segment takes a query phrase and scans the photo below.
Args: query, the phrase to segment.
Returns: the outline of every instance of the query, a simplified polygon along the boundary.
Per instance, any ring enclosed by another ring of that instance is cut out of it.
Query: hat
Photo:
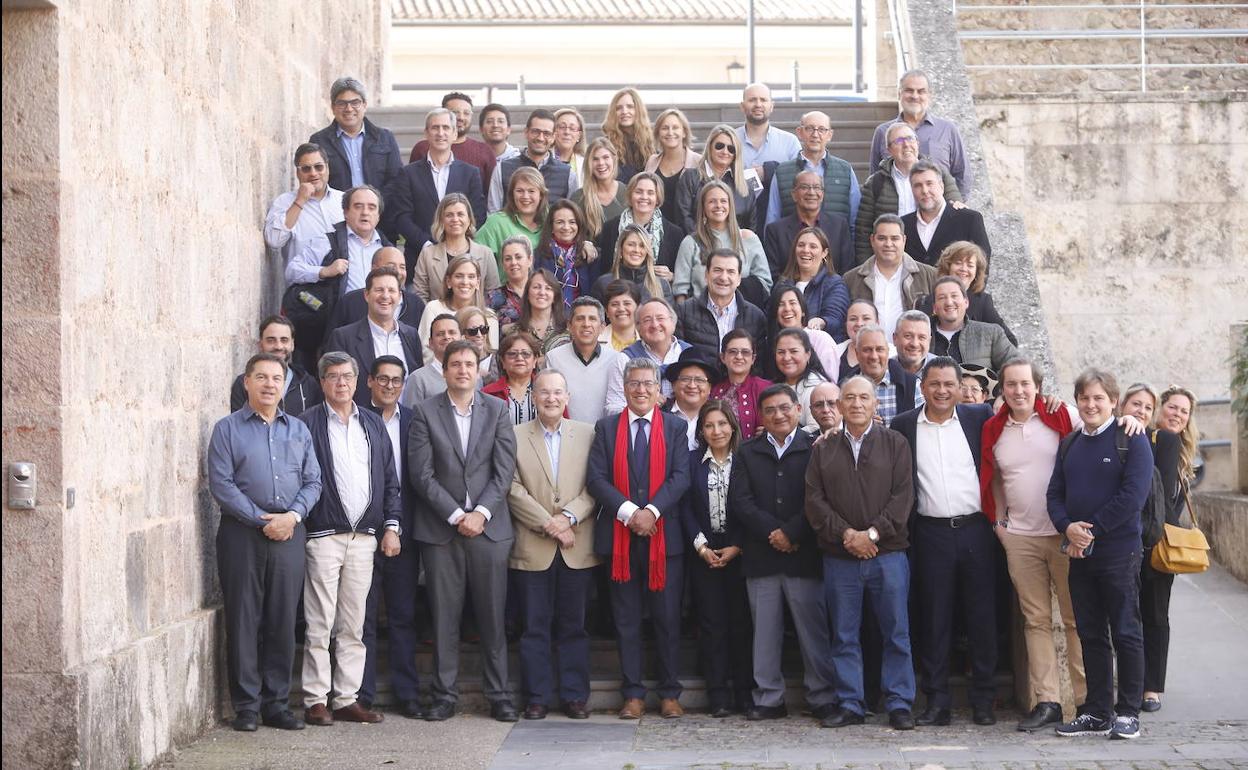
[[[992,398],[998,383],[996,374],[992,369],[976,364],[960,364],[961,376],[970,376],[977,380],[988,397]]]
[[[664,378],[673,384],[685,369],[694,366],[704,369],[713,383],[718,378],[720,370],[720,361],[709,352],[695,345],[683,350],[677,362],[668,365],[664,373]]]

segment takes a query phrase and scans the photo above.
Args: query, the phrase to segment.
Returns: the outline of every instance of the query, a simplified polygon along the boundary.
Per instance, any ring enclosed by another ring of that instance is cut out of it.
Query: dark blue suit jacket
[[[367,317],[361,320],[335,330],[329,334],[322,352],[337,351],[345,352],[354,358],[359,368],[359,373],[354,400],[362,406],[369,406],[371,402],[371,394],[366,380],[375,358],[373,343]],[[408,374],[423,365],[423,352],[417,328],[398,321],[398,330],[404,354],[406,370]]]
[[[627,498],[617,490],[613,480],[613,463],[619,414],[612,414],[597,421],[588,461],[587,488],[599,505],[594,532],[594,551],[600,555],[609,557],[612,553],[616,514],[621,504],[627,499],[639,504],[644,498]],[[654,498],[646,501],[659,510],[663,520],[667,555],[683,554],[687,538],[682,527],[682,501],[690,485],[690,464],[685,420],[678,415],[663,413],[663,424],[666,447],[666,464],[667,476]],[[633,488],[648,489],[648,478],[640,478],[630,461],[630,475]]]
[[[404,472],[399,480],[402,509],[402,527],[404,539],[412,539],[412,515],[417,498],[408,473]],[[413,413],[411,408],[398,404],[400,428],[400,451],[402,455],[399,463],[405,465],[407,456],[408,436]],[[370,402],[368,409],[380,415],[380,410]]]
[[[386,231],[395,235],[402,234],[405,239],[405,253],[409,269],[409,273],[426,241],[434,241],[431,230],[436,209],[440,201],[428,161],[423,159],[407,165],[392,179],[385,191],[387,224]],[[486,218],[486,201],[478,168],[463,161],[452,160],[446,191],[462,193],[468,198],[478,229]]]
[[[367,306],[362,288],[345,293],[335,305],[326,330],[326,338],[336,329],[367,318]],[[403,302],[402,310],[398,319],[402,323],[417,328],[425,308],[425,302],[414,292],[406,288],[402,290]]]
[[[977,478],[981,464],[982,430],[985,423],[994,414],[990,404],[959,404],[955,408],[959,423],[966,437],[974,461]],[[906,439],[911,451],[913,481],[915,492],[915,499],[912,517],[917,513],[919,484],[918,479],[917,446],[916,440],[918,415],[926,407],[919,407],[895,416],[889,428],[902,434]]]
[[[402,170],[403,165],[397,142],[391,130],[379,127],[365,117],[364,122],[364,138],[361,152],[364,182],[384,192],[393,177]],[[317,144],[324,149],[329,165],[329,186],[344,192],[352,188],[351,170],[345,152],[337,136],[338,127],[336,121],[311,135],[309,141]]]
[[[367,409],[359,409],[360,421],[367,437],[370,453],[371,499],[366,512],[353,529],[343,509],[333,470],[333,461],[328,433],[329,405],[320,404],[303,413],[299,418],[307,424],[322,473],[322,493],[316,505],[309,511],[305,524],[308,538],[355,531],[376,535],[388,520],[402,523],[403,515],[399,484],[394,465],[393,449],[380,417]]]
[[[686,547],[692,547],[693,540],[699,532],[706,536],[708,546],[714,549],[741,545],[741,534],[739,526],[730,515],[725,517],[725,532],[721,534],[712,532],[709,508],[709,461],[704,460],[706,449],[699,448],[689,451],[690,487],[684,499],[684,519],[682,526],[687,540]],[[726,502],[726,509],[731,506]]]

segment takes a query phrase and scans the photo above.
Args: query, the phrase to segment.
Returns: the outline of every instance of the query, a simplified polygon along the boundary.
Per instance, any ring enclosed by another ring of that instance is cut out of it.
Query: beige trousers
[[[1069,558],[1060,551],[1061,535],[1041,536],[1026,536],[1011,534],[1005,529],[1001,538],[1006,554],[1009,574],[1016,591],[1024,621],[1024,635],[1028,661],[1028,676],[1033,701],[1028,708],[1039,702],[1061,703],[1057,651],[1053,635],[1053,610],[1050,583],[1055,589],[1059,612],[1066,640],[1067,666],[1073,689],[1074,702],[1077,706],[1085,701],[1087,691],[1080,643],[1077,635],[1068,582]]]
[[[348,706],[356,701],[363,676],[366,654],[362,636],[367,600],[372,581],[374,552],[377,548],[377,538],[366,533],[344,533],[309,539],[306,544],[306,567],[304,593],[304,610],[306,621],[305,647],[302,666],[302,684],[305,707],[327,703],[331,685],[330,640],[336,640],[335,658],[336,666],[332,672],[333,710]]]

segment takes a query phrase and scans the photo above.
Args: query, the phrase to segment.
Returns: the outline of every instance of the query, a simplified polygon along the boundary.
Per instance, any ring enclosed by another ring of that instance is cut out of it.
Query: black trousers
[[[632,537],[630,553],[630,580],[626,582],[610,582],[610,595],[618,641],[622,681],[623,698],[645,698],[647,688],[643,682],[642,637],[641,629],[644,609],[648,609],[655,628],[658,682],[657,691],[660,698],[678,698],[682,690],[678,677],[680,629],[680,608],[683,589],[683,553],[666,558],[666,584],[663,591],[650,591],[648,587],[648,558],[649,538]]]
[[[752,652],[753,631],[742,561],[739,556],[723,568],[712,569],[697,554],[690,554],[688,567],[698,622],[701,665],[706,682],[709,702],[712,708],[743,704],[749,702],[754,686]]]
[[[950,656],[953,640],[955,604],[960,594],[970,644],[971,660],[970,700],[973,706],[991,707],[995,696],[994,674],[997,660],[997,633],[995,613],[996,541],[987,518],[981,515],[957,529],[951,528],[947,520],[921,516],[915,518],[912,547],[914,554],[916,591],[919,600],[921,633],[918,642],[920,669],[923,675],[922,688],[928,699],[928,705],[943,708],[951,707],[949,683]]]
[[[1160,572],[1152,568],[1147,558],[1142,558],[1140,577],[1140,611],[1142,624],[1145,665],[1143,691],[1161,693],[1165,691],[1168,651],[1170,639],[1169,612],[1170,599],[1175,575]]]
[[[516,601],[523,623],[523,632],[520,640],[521,684],[526,703],[554,706],[559,702],[588,701],[590,690],[590,645],[585,620],[591,569],[572,569],[565,564],[561,550],[557,551],[550,567],[540,571],[510,570],[510,584],[516,587]]]
[[[228,514],[223,513],[217,535],[217,566],[224,602],[227,650],[227,668],[231,700],[235,713],[247,710],[270,716],[287,710],[295,650],[295,622],[304,582],[306,533],[302,523],[296,526],[291,539],[279,542],[268,539],[260,529],[243,524]]]
[[[367,651],[366,662],[358,699],[370,707],[375,700],[377,688],[377,631],[380,600],[384,595],[389,643],[388,667],[394,696],[400,703],[419,699],[419,677],[415,658],[419,636],[418,587],[420,557],[417,543],[404,536],[399,555],[387,558],[378,550],[374,562],[373,581],[367,601],[363,638]]]
[[[1142,700],[1144,669],[1143,635],[1139,599],[1140,551],[1136,549],[1123,556],[1106,557],[1099,553],[1083,559],[1072,559],[1069,580],[1072,603],[1085,666],[1088,693],[1082,712],[1108,720],[1116,715],[1138,717]],[[1117,658],[1118,691],[1116,702],[1114,696],[1115,653]]]

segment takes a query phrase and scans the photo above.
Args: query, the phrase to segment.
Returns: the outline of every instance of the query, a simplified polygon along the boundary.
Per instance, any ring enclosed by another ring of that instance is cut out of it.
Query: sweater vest
[[[850,216],[850,202],[851,178],[854,173],[851,165],[844,160],[831,155],[825,155],[822,162],[824,170],[824,197],[821,208],[821,218],[829,213],[839,214],[848,220]],[[773,184],[779,184],[779,198],[781,205],[781,217],[795,214],[796,205],[792,197],[796,176],[807,167],[804,157],[780,163],[776,168]]]
[[[571,167],[553,156],[539,169],[548,191],[548,201],[552,203],[558,200],[568,197]],[[508,189],[511,176],[519,168],[525,166],[532,168],[538,168],[535,164],[523,151],[520,155],[501,161],[501,176],[502,186],[505,194]]]

